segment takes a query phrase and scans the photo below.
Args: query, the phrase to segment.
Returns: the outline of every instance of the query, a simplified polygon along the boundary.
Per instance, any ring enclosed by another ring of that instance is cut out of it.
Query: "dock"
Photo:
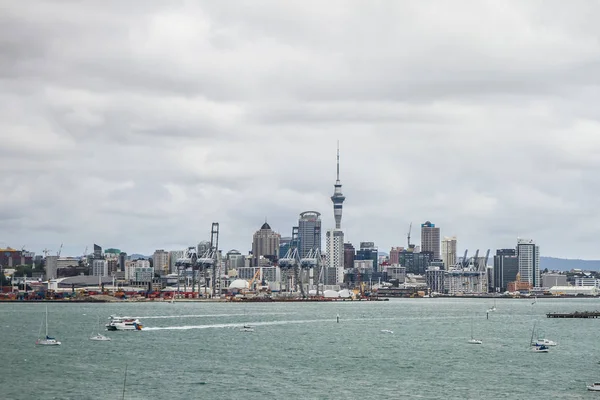
[[[548,318],[600,318],[600,311],[588,311],[580,312],[576,311],[572,313],[548,313],[546,314]]]

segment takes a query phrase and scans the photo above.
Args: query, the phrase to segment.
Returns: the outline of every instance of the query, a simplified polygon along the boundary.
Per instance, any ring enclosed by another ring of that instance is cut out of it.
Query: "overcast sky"
[[[39,252],[46,247],[54,252],[64,243],[63,255],[80,255],[94,243],[146,255],[157,249],[176,250],[210,238],[211,222],[220,222],[219,248],[250,251],[253,233],[267,220],[273,229],[288,237],[302,210],[321,211],[324,231],[334,225],[332,202],[337,139],[341,150],[341,178],[345,199],[342,222],[347,239],[357,247],[360,241],[374,241],[381,251],[405,244],[409,224],[413,222],[413,242],[420,244],[420,224],[429,220],[441,228],[442,236],[457,235],[459,252],[514,247],[518,237],[534,238],[545,256],[600,259],[600,173],[600,89],[600,6],[594,1],[264,1],[0,1],[0,245]]]

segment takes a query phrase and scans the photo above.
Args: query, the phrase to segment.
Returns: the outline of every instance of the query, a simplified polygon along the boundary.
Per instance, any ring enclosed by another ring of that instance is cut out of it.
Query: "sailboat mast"
[[[48,335],[48,308],[46,304],[46,314],[45,318],[46,332],[46,338]]]

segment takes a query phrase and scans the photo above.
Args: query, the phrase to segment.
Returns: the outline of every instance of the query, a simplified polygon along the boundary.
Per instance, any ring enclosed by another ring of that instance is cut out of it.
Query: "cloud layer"
[[[530,1],[421,1],[401,2],[301,1],[203,2],[181,1],[76,2],[67,1],[5,2],[0,13],[0,246],[55,249],[64,242],[64,253],[78,255],[93,243],[147,254],[158,248],[177,249],[209,238],[212,221],[220,223],[220,248],[249,251],[253,234],[267,218],[271,226],[287,237],[302,210],[320,210],[324,229],[334,226],[332,203],[336,142],[340,140],[344,208],[342,226],[350,242],[374,241],[382,251],[406,243],[407,226],[430,220],[442,228],[442,235],[457,235],[460,250],[514,247],[517,237],[535,238],[543,255],[598,259],[597,238],[600,234],[597,200],[600,189],[600,125],[597,104],[600,99],[600,29],[597,24],[600,6],[593,2]]]

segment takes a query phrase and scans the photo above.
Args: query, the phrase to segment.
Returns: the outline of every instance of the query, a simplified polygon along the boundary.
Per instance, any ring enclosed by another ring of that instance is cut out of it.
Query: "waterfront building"
[[[436,225],[430,222],[431,221],[427,221],[421,225],[421,252],[425,252],[428,251],[433,253],[433,259],[440,259],[441,255],[440,248],[440,228],[435,226]]]
[[[493,274],[493,282],[490,283],[490,287],[496,292],[505,292],[508,288],[509,282],[515,281],[519,270],[518,258],[516,254],[516,249],[498,249],[494,257]]]
[[[395,265],[385,266],[384,273],[384,281],[390,282],[391,281],[396,281],[400,284],[404,284],[406,277],[406,268],[401,266]]]
[[[153,267],[156,272],[162,275],[165,275],[169,273],[169,253],[163,249],[155,250],[155,251],[152,257],[153,261]]]
[[[356,251],[354,247],[351,243],[344,243],[344,268],[347,269],[353,268],[354,266],[355,257]]]
[[[108,262],[106,260],[100,259],[94,259],[92,262],[92,271],[91,275],[96,276],[109,276],[108,266]]]
[[[21,265],[34,265],[35,253],[19,250],[9,247],[6,248],[0,248],[0,265],[4,268],[12,268]]]
[[[580,287],[593,287],[600,288],[600,279],[589,277],[579,277],[575,279],[575,285],[573,286]],[[554,279],[559,283],[551,286],[567,286],[566,281],[566,276],[562,275],[558,275],[564,277],[564,281],[560,282],[558,278]],[[544,275],[542,275],[542,281],[544,281]],[[554,274],[557,275],[559,274]]]
[[[425,274],[425,278],[428,289],[432,292],[444,293],[445,286],[444,288],[445,275],[445,271],[438,266],[431,266],[427,268]]]
[[[567,280],[567,276],[563,274],[553,273],[546,273],[541,275],[542,287],[549,288],[555,286],[568,286]]]
[[[487,273],[486,271],[479,271],[467,269],[453,269],[455,270],[445,271],[444,284],[444,289],[446,293],[451,295],[474,294],[483,294],[488,292]]]
[[[362,260],[373,260],[373,271],[378,273],[378,247],[375,246],[374,242],[360,242],[360,249],[356,251],[355,261]]]
[[[259,261],[262,257],[269,260],[273,263],[277,261],[279,256],[280,242],[280,234],[273,231],[267,222],[265,222],[258,231],[256,231],[253,237],[252,251],[253,257],[253,266],[259,266]]]
[[[454,267],[456,265],[457,257],[457,239],[454,235],[453,237],[444,237],[441,244],[441,258],[444,264],[444,268],[447,270]]]
[[[521,239],[519,238],[517,242],[517,252],[520,280],[520,281],[528,283],[533,288],[540,287],[541,283],[539,265],[540,260],[539,245],[538,247],[533,239]]]
[[[306,257],[311,250],[321,250],[321,224],[320,213],[313,211],[305,211],[300,214],[299,222],[298,226],[299,246],[298,250],[300,258]]]
[[[403,250],[399,255],[399,261],[400,265],[406,268],[407,273],[416,274],[422,275],[430,265],[433,252],[415,252],[408,250]]]

